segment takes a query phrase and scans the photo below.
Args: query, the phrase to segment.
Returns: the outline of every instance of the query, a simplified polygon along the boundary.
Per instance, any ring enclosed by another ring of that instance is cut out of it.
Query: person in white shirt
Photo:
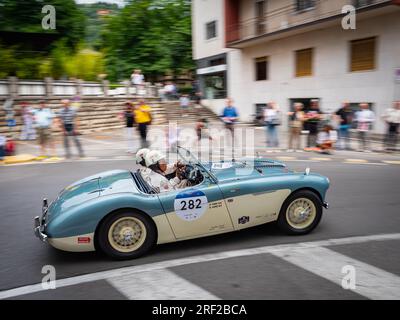
[[[36,131],[34,127],[33,113],[33,109],[26,103],[28,102],[22,102],[21,105],[21,112],[23,123],[24,124],[21,133],[20,140],[35,140],[36,138]]]
[[[388,108],[382,118],[387,124],[387,132],[385,136],[384,143],[385,147],[387,151],[396,150],[397,144],[398,135],[400,126],[400,101],[395,101],[392,108]]]
[[[53,120],[55,116],[51,109],[47,108],[44,101],[41,101],[38,109],[33,112],[34,118],[34,124],[37,130],[39,138],[39,142],[41,150],[41,157],[47,157],[47,147],[50,147],[53,157],[56,157],[55,151],[55,147],[54,142],[52,139],[52,133],[51,131]]]
[[[140,89],[142,89],[144,82],[144,76],[141,71],[142,70],[136,69],[134,69],[132,74],[131,77],[131,81],[136,90],[136,95],[140,94]]]
[[[317,147],[320,149],[321,153],[331,154],[334,148],[334,146],[338,138],[337,132],[333,128],[333,127],[329,125],[325,125],[322,131],[318,133],[317,138]]]
[[[5,149],[6,141],[6,137],[2,135],[0,135],[0,161],[2,161],[5,155]]]
[[[357,129],[359,133],[359,135],[361,151],[368,151],[369,146],[368,145],[368,133],[370,130],[372,124],[374,123],[375,119],[375,113],[369,109],[369,107],[368,103],[361,103],[360,106],[360,111],[356,112],[355,119],[356,117],[357,125]]]
[[[145,163],[148,169],[151,169],[141,172],[143,177],[149,185],[155,189],[157,193],[162,193],[171,191],[179,188],[183,188],[187,186],[187,180],[182,178],[182,172],[179,163],[175,164],[167,164],[165,157],[165,155],[158,151],[154,150],[147,153],[145,157]],[[168,180],[166,176],[171,174],[176,176],[173,178]]]
[[[140,70],[136,69],[137,70],[134,70],[131,76],[131,81],[133,85],[142,85],[144,81],[144,77]]]
[[[277,131],[277,126],[280,125],[280,112],[278,106],[273,102],[267,104],[267,106],[264,110],[264,122],[266,126],[267,134],[267,147],[273,147],[277,148],[279,145],[279,143]]]

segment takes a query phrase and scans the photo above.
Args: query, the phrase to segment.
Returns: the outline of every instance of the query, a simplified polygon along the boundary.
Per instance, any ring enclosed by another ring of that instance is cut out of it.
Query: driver
[[[148,169],[151,169],[141,173],[143,178],[153,187],[161,193],[168,192],[177,188],[185,188],[187,185],[187,180],[182,178],[182,165],[178,165],[178,163],[173,165],[168,165],[165,158],[165,155],[158,151],[154,150],[147,153],[145,157],[145,163]],[[175,172],[175,177],[169,180],[167,179],[166,174],[170,174]]]

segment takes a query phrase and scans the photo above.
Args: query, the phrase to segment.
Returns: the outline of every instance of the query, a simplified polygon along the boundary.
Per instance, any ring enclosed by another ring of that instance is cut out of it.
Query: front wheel
[[[154,226],[148,217],[141,213],[133,211],[134,212],[125,211],[113,214],[107,217],[100,226],[98,232],[98,244],[100,249],[109,256],[114,259],[122,260],[138,258],[148,252],[154,244],[156,239],[156,232]]]
[[[285,233],[293,235],[303,235],[312,231],[319,223],[321,219],[323,209],[321,201],[315,193],[307,190],[305,190],[296,192],[288,197],[285,201],[281,209],[278,220],[278,225]]]

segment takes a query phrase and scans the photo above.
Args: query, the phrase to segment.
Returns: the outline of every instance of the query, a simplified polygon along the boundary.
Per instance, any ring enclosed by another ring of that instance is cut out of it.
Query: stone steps
[[[119,116],[124,109],[124,105],[127,100],[126,98],[101,98],[95,99],[91,98],[82,100],[78,112],[80,130],[82,133],[105,130],[124,127],[124,122]],[[206,118],[212,121],[219,121],[219,118],[211,111],[204,107],[192,107],[186,112],[187,116],[182,117],[181,109],[178,102],[161,102],[155,99],[145,99],[152,107],[153,125],[167,124],[170,121],[175,121],[180,124],[184,124],[196,122],[201,118]],[[15,118],[16,122],[16,126],[12,130],[16,136],[19,136],[22,126],[22,119],[19,113],[19,102],[15,102],[16,114]],[[0,134],[6,134],[10,132],[5,120],[6,112],[1,107],[0,112]],[[60,100],[56,99],[45,100],[47,107],[53,110],[56,114],[62,106]],[[23,100],[35,108],[38,106],[39,100]],[[54,128],[54,134],[60,133],[59,128]],[[4,105],[4,100],[0,100],[0,106]]]

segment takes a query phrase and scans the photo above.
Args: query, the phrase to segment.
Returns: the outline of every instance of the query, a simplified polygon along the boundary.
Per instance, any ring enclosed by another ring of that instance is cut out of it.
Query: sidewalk
[[[128,142],[124,129],[115,129],[113,130],[103,131],[79,136],[86,155],[86,160],[95,159],[133,159],[135,154],[127,153]],[[256,127],[243,124],[236,126],[237,131],[241,129],[247,130],[254,129],[254,150],[252,145],[248,149],[253,149],[255,155],[270,157],[297,158],[326,157],[314,152],[305,152],[291,153],[287,152],[288,132],[279,132],[280,144],[280,148],[266,148],[266,138],[265,127]],[[64,161],[64,150],[62,137],[54,137],[56,146],[56,158],[40,158],[40,147],[36,141],[17,141],[17,155],[12,157],[5,157],[3,164],[15,164],[37,162],[53,162]],[[388,161],[400,161],[400,153],[398,152],[389,154],[384,152],[382,142],[378,141],[370,141],[372,152],[367,153],[352,151],[342,151],[338,150],[328,157],[335,159],[354,158],[371,159],[385,159]],[[166,125],[154,125],[150,127],[148,138],[150,143],[158,140],[164,147],[167,140],[165,135],[167,127]],[[194,124],[187,124],[181,127],[182,131],[188,129],[185,133],[189,133],[184,140],[193,142],[192,151],[198,151],[197,144],[197,137],[194,130]],[[133,138],[135,150],[140,149],[140,137],[135,129]],[[220,123],[212,123],[212,129],[217,129],[219,133],[225,127]],[[225,151],[230,148],[230,142],[226,147],[220,146],[220,150],[214,148],[212,153],[217,153]],[[358,147],[358,143],[357,139],[351,139],[351,146],[354,150]],[[76,154],[76,148],[71,140],[71,152]],[[307,136],[302,134],[302,146],[304,146]],[[71,159],[80,159],[76,156]],[[164,137],[160,137],[160,134],[164,134]],[[239,154],[241,150],[235,150]],[[180,142],[184,145],[186,142]]]

